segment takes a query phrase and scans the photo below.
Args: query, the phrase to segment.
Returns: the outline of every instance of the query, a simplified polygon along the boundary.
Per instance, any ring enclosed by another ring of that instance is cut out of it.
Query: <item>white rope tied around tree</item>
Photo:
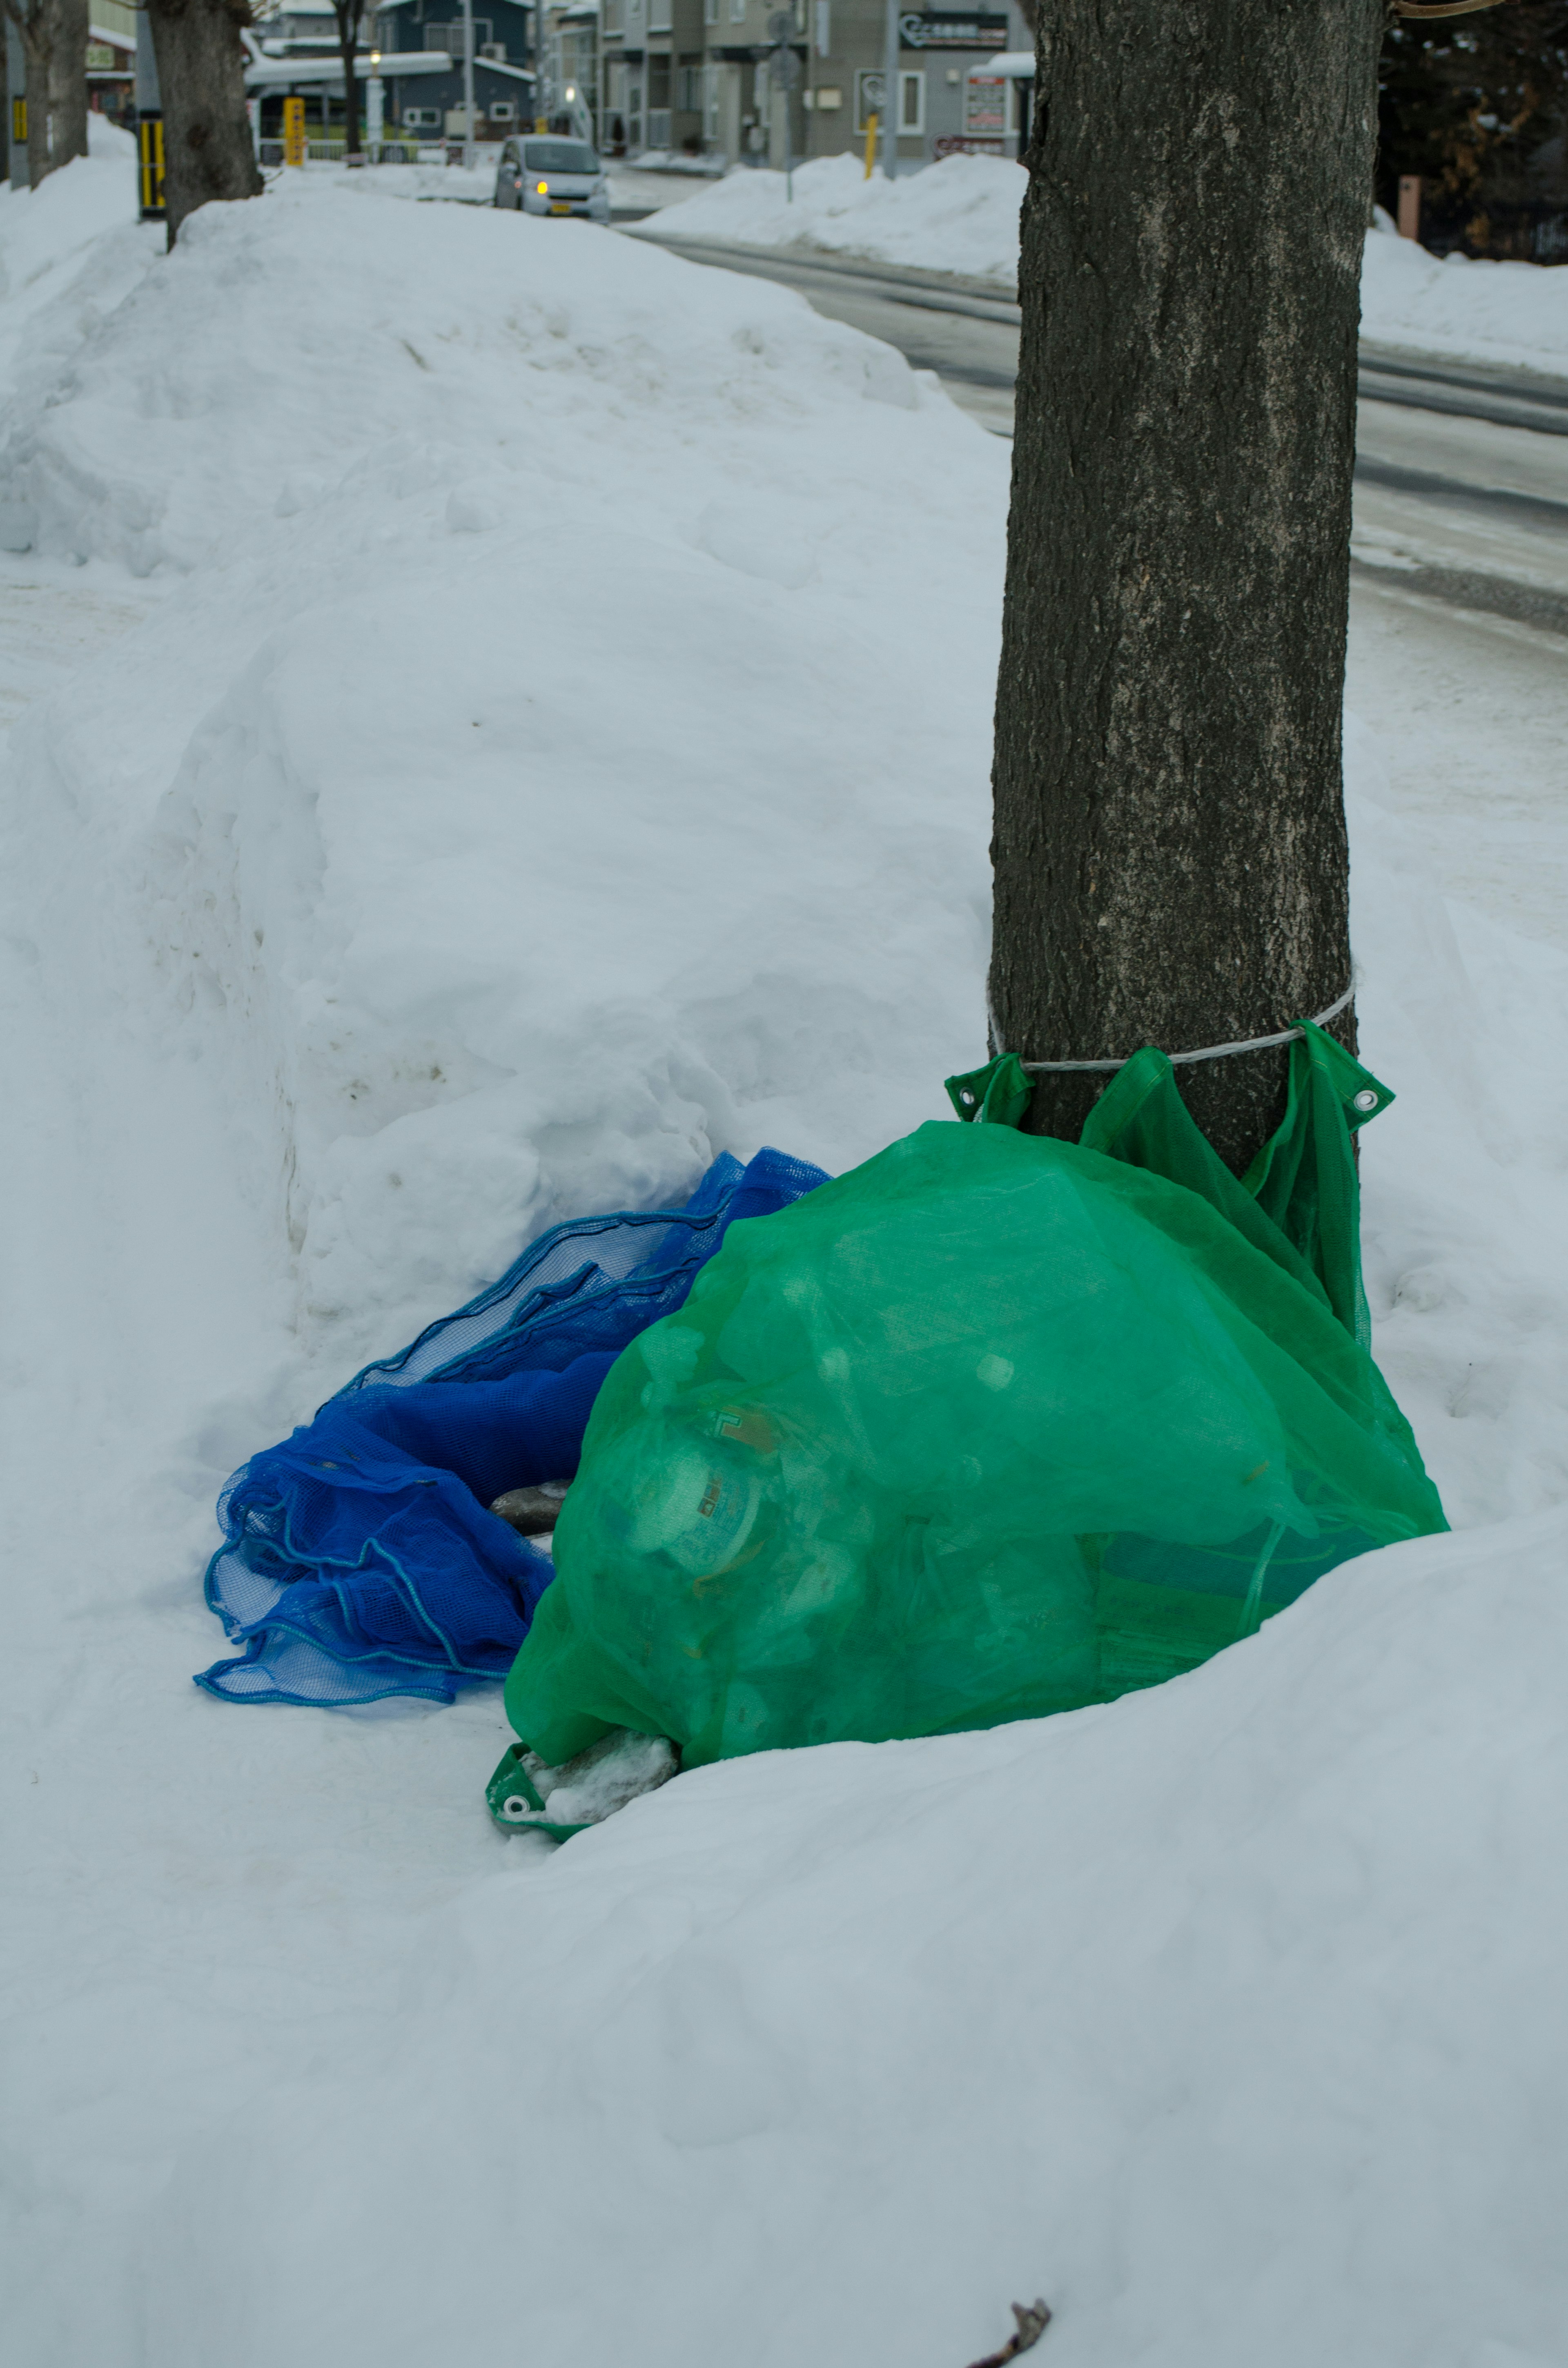
[[[1303,1036],[1303,1027],[1294,1026],[1272,1034],[1167,1055],[1173,1064],[1187,1064],[1282,1046]],[[1024,1061],[1019,1064],[1029,1074],[1073,1072],[1108,1072],[1119,1070],[1132,1055],[1086,1060]],[[1341,996],[1310,1022],[1321,1028],[1343,1012],[1354,998],[1354,980]],[[987,1016],[994,1058],[1000,1055],[999,1031],[988,1000]]]
[[[1426,5],[1426,0],[1393,0],[1394,13],[1402,17],[1419,19],[1442,18],[1485,11],[1503,4],[1503,0],[1441,0],[1441,5]]]

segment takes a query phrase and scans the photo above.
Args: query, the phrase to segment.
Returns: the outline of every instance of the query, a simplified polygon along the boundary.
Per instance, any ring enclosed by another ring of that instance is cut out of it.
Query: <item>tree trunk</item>
[[[89,28],[89,0],[49,0],[49,14],[52,26],[52,42],[45,86],[48,121],[48,170],[51,171],[87,153],[87,110],[86,54]]]
[[[1348,985],[1347,864],[1340,768],[1360,251],[1369,207],[1380,0],[1054,0],[1043,23],[1020,268],[1023,322],[994,780],[995,911],[991,990],[999,1043],[1032,1060],[1122,1057],[1151,1042],[1172,1053],[1272,1033],[1330,1005]],[[1287,1056],[1283,1049],[1177,1067],[1187,1106],[1225,1162],[1240,1173],[1282,1115]],[[1040,1076],[1028,1123],[1074,1139],[1107,1074]],[[1349,1010],[1334,1031],[1354,1045]]]
[[[361,0],[335,0],[335,12],[345,85],[345,144],[347,156],[357,157],[361,154],[360,123],[356,63],[358,41],[363,13]]]
[[[345,79],[345,144],[347,156],[357,157],[361,154],[361,145],[358,80],[355,70],[355,44],[351,40],[342,51]]]
[[[172,249],[184,219],[207,201],[249,199],[263,192],[245,110],[244,79],[245,54],[238,35],[252,20],[247,0],[146,0],[156,59],[165,125],[165,176],[168,245]]]
[[[51,75],[54,22],[46,0],[36,0],[25,15],[12,15],[21,37],[25,57],[28,139],[28,175],[29,189],[38,189],[52,168],[48,138],[48,92]]]

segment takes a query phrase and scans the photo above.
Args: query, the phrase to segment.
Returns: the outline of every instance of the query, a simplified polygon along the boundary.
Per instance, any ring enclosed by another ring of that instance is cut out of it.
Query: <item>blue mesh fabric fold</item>
[[[766,1148],[745,1167],[723,1154],[683,1209],[600,1215],[558,1226],[529,1246],[499,1281],[393,1357],[369,1365],[288,1440],[253,1457],[228,1483],[218,1504],[223,1540],[207,1569],[206,1599],[244,1654],[213,1664],[195,1682],[226,1700],[344,1706],[401,1694],[449,1703],[464,1686],[506,1676],[553,1570],[549,1558],[486,1508],[504,1489],[574,1475],[587,1418],[603,1379],[621,1349],[651,1323],[679,1307],[732,1223],[777,1211],[826,1179],[817,1167]]]

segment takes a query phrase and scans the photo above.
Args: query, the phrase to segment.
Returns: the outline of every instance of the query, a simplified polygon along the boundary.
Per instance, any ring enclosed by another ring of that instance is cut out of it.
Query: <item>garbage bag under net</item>
[[[572,1478],[595,1395],[620,1349],[642,1327],[682,1304],[694,1277],[736,1221],[776,1210],[823,1182],[823,1170],[766,1148],[745,1167],[722,1154],[683,1209],[597,1215],[559,1225],[528,1246],[502,1278],[461,1309],[428,1326],[406,1349],[366,1368],[289,1439],[253,1456],[229,1482],[218,1507],[224,1538],[207,1570],[206,1599],[243,1653],[212,1665],[195,1682],[226,1701],[342,1706],[407,1695],[449,1702],[467,1685],[504,1678],[553,1572],[550,1558],[487,1508],[499,1493],[525,1484]]]
[[[1015,1132],[1028,1087],[1015,1061],[954,1082],[976,1112],[1015,1123],[933,1123],[778,1214],[734,1227],[678,1313],[649,1327],[619,1356],[598,1396],[555,1537],[556,1572],[507,1679],[506,1710],[520,1738],[544,1762],[562,1763],[618,1726],[671,1737],[690,1765],[767,1748],[939,1733],[1076,1707],[1187,1670],[1289,1603],[1325,1570],[1371,1548],[1446,1526],[1408,1427],[1363,1344],[1351,1129],[1391,1098],[1343,1049],[1315,1030],[1293,1047],[1288,1119],[1244,1183],[1225,1170],[1185,1111],[1163,1053],[1141,1053],[1102,1098],[1078,1145]]]

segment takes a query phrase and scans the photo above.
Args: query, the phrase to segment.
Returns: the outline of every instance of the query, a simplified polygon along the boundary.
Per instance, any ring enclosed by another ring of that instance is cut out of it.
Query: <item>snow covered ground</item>
[[[964,2368],[1038,2292],[1058,2313],[1039,2356],[1063,2368],[1564,2368],[1563,1687],[1568,1520],[1568,1125],[1558,1051],[1568,1006],[1560,643],[1476,620],[1457,659],[1428,609],[1376,586],[1360,599],[1352,745],[1363,1052],[1402,1098],[1366,1139],[1368,1265],[1379,1343],[1459,1531],[1346,1568],[1254,1640],[1159,1694],[991,1735],[731,1762],[682,1779],[564,1850],[490,1829],[478,1795],[506,1735],[496,1698],[383,1718],[235,1710],[188,1685],[218,1647],[198,1584],[226,1472],[564,1212],[676,1192],[717,1149],[773,1141],[841,1168],[941,1108],[940,1076],[980,1053],[989,727],[1008,456],[900,361],[779,290],[582,229],[298,185],[193,218],[174,257],[76,166],[33,198],[1,198],[0,632],[11,736],[4,785],[6,1659],[6,2234],[11,2354],[29,2368],[559,2368],[597,2353],[664,2367]]]
[[[958,155],[890,183],[849,156],[815,161],[793,174],[793,201],[788,200],[783,173],[739,169],[683,204],[678,216],[646,226],[636,234],[811,248],[891,264],[994,279],[1013,288],[1017,267],[1018,213],[1025,180],[1021,168],[1006,158]],[[1440,261],[1396,234],[1381,214],[1367,244],[1362,286],[1362,336],[1369,342],[1456,359],[1504,361],[1561,374],[1568,369],[1568,270],[1453,257]]]
[[[1017,272],[1019,209],[1027,177],[1015,162],[983,155],[957,155],[889,182],[879,170],[868,181],[861,160],[845,155],[816,160],[795,170],[788,190],[784,173],[762,168],[738,168],[687,200],[666,226],[671,236],[723,239],[761,245],[801,245],[890,263],[999,279],[1012,285]],[[639,234],[657,236],[656,226]]]

